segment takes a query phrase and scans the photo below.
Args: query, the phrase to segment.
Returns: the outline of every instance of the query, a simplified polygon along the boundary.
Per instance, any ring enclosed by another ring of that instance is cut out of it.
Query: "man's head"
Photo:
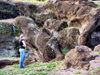
[[[22,37],[24,40],[24,34],[21,34],[20,36],[20,40]]]

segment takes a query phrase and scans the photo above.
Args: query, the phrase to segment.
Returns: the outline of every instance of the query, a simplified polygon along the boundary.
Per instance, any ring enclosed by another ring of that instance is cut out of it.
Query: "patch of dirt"
[[[6,67],[5,65],[2,69],[8,68],[12,68],[11,64],[10,67],[8,64]]]

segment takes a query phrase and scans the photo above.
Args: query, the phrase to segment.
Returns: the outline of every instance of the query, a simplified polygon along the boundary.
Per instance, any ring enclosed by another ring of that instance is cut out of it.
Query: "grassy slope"
[[[19,57],[4,57],[0,56],[0,58],[4,58],[11,59],[19,59]]]
[[[64,60],[60,61],[54,62],[45,63],[41,63],[39,62],[26,66],[24,67],[26,68],[21,69],[19,68],[19,64],[15,64],[11,66],[8,68],[0,69],[0,75],[56,75],[57,72],[60,71],[62,72],[61,67],[61,65]],[[88,74],[86,75],[100,75],[100,67],[97,69],[88,71]],[[74,75],[83,75],[81,71],[74,71],[74,73],[73,71]],[[19,58],[13,57],[8,57],[7,58],[13,59],[17,59]],[[0,58],[4,58],[5,57],[0,57]],[[66,72],[65,73],[66,75]]]
[[[20,69],[18,64],[15,64],[13,65],[9,68],[5,68],[0,70],[0,75],[45,75],[50,74],[51,75],[55,75],[55,71],[61,70],[60,69],[62,61],[58,61],[60,62],[55,62],[43,63],[37,62],[37,63],[26,66],[24,69]]]
[[[62,62],[64,61],[62,60],[63,61],[51,62],[47,63],[43,63],[37,62],[37,63],[26,66],[24,69],[20,69],[18,64],[15,64],[13,65],[9,68],[5,68],[0,70],[0,75],[55,75],[56,71],[60,71]],[[0,57],[0,58],[4,58],[15,59],[20,59],[17,57]],[[62,50],[63,55],[64,54],[68,53],[68,50],[64,51],[66,50]]]
[[[41,4],[46,4],[48,0],[43,1],[31,0],[12,0],[17,2],[21,1],[22,2],[28,2]]]

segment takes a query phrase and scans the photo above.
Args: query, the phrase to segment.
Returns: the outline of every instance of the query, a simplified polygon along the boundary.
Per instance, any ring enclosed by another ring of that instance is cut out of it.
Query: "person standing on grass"
[[[19,46],[20,58],[19,66],[20,68],[24,68],[23,63],[25,59],[25,52],[26,44],[24,40],[24,35],[22,34],[20,35]]]

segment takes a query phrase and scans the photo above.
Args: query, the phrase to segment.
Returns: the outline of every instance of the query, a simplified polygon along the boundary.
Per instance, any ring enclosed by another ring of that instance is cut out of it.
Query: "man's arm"
[[[26,47],[26,44],[24,40],[21,42],[23,43],[23,47]]]

